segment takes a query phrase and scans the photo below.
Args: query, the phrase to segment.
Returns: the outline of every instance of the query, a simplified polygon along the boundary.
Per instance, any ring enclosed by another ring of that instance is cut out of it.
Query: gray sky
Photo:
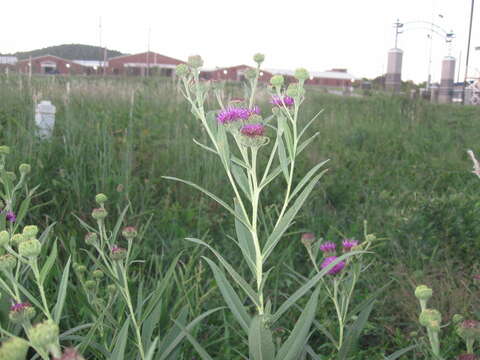
[[[313,71],[321,71],[336,67],[346,68],[357,77],[372,77],[385,73],[387,49],[393,47],[394,33],[392,24],[398,16],[402,22],[420,20],[431,21],[432,17],[438,25],[457,34],[451,54],[457,58],[462,50],[461,78],[463,78],[468,26],[471,0],[297,0],[293,1],[275,0],[177,0],[137,1],[83,0],[79,1],[59,0],[40,1],[27,0],[23,1],[3,1],[0,12],[0,53],[28,50],[67,43],[100,44],[99,19],[102,18],[102,43],[109,48],[128,53],[142,52],[147,49],[149,28],[151,28],[151,49],[162,54],[183,59],[192,54],[201,54],[208,67],[234,65],[244,63],[250,64],[253,53],[262,52],[266,54],[265,68],[290,69],[301,66]],[[412,79],[418,82],[426,80],[428,72],[429,46],[428,30],[416,29],[400,35],[399,46],[404,52],[403,80]],[[472,42],[470,74],[480,76],[480,51],[474,51],[475,46],[480,46],[480,1],[477,0]],[[448,53],[443,40],[436,36],[433,41],[431,70],[434,80],[438,80],[441,58]]]

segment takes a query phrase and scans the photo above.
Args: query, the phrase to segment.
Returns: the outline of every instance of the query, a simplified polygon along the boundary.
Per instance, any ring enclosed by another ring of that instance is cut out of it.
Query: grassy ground
[[[290,267],[307,275],[306,254],[299,240],[299,232],[309,230],[326,239],[337,240],[345,236],[361,238],[365,221],[379,240],[370,270],[363,279],[357,302],[367,293],[390,281],[391,285],[379,299],[362,342],[358,359],[378,358],[412,342],[411,331],[416,330],[417,303],[412,293],[415,284],[428,283],[438,295],[433,303],[449,318],[456,312],[473,313],[477,303],[472,280],[480,248],[480,204],[477,190],[480,183],[469,171],[472,166],[465,151],[470,148],[479,153],[480,108],[432,105],[399,97],[377,96],[362,98],[345,98],[327,95],[313,89],[308,95],[304,109],[303,122],[324,109],[312,131],[319,131],[321,136],[304,154],[299,173],[321,159],[330,159],[328,171],[290,235],[284,239],[275,261],[277,265],[271,280],[285,290],[294,284],[279,276]],[[12,146],[11,166],[27,161],[32,164],[34,181],[41,185],[42,192],[36,197],[30,221],[43,226],[56,221],[56,234],[62,242],[64,253],[82,244],[84,234],[73,215],[88,219],[95,193],[107,193],[118,211],[129,203],[128,223],[139,225],[151,220],[142,248],[153,265],[142,270],[146,276],[161,271],[169,260],[186,248],[177,276],[177,298],[187,303],[194,314],[223,303],[220,295],[199,257],[202,252],[185,243],[182,238],[192,235],[206,239],[234,257],[237,250],[225,236],[233,233],[231,221],[224,211],[195,191],[160,178],[169,175],[191,180],[227,199],[231,196],[213,156],[202,151],[192,143],[192,138],[204,139],[187,106],[170,83],[161,81],[72,79],[67,94],[67,80],[55,77],[34,79],[30,86],[25,79],[4,76],[0,81],[0,143]],[[202,328],[201,333],[212,352],[235,358],[234,351],[244,345],[230,342],[229,314],[225,313],[212,319]],[[57,107],[57,121],[52,141],[39,141],[34,137],[33,110],[36,99],[50,99]],[[280,184],[268,194],[265,204],[266,211],[276,211],[269,204],[281,196],[283,190]],[[447,333],[452,354],[461,342]],[[265,114],[270,106],[263,95],[258,99]],[[317,335],[313,340],[320,344],[323,340]],[[232,94],[241,91],[232,87]],[[272,292],[273,299],[281,294]]]

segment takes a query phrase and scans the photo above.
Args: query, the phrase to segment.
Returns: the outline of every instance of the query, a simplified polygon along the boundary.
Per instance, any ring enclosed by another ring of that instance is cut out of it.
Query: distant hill
[[[23,52],[18,52],[10,55],[16,56],[20,60],[27,59],[30,57],[36,57],[48,54],[71,60],[96,60],[101,61],[104,57],[104,49],[96,46],[77,44],[65,44],[63,45],[53,46],[41,49]],[[119,56],[124,54],[118,51],[106,49],[108,58]]]

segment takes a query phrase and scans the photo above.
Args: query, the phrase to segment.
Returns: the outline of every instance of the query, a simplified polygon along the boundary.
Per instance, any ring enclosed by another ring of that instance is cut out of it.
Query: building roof
[[[142,57],[146,59],[140,63],[145,63],[148,56],[149,63],[162,64],[171,64],[176,65],[181,63],[185,63],[184,61],[163,55],[155,52],[150,51],[148,52],[139,53],[137,54],[123,55],[107,59],[110,60],[121,60],[125,62],[133,63],[137,61],[129,61],[128,58],[135,58]]]
[[[108,66],[108,62],[101,61],[95,60],[73,60],[74,63],[87,67],[101,67]]]
[[[327,71],[319,72],[314,71],[310,72],[310,76],[314,78],[323,78],[343,80],[352,80],[357,78],[345,70],[339,71],[339,69],[335,69]],[[266,70],[274,74],[279,74],[287,76],[294,76],[295,70],[279,69],[268,69]]]

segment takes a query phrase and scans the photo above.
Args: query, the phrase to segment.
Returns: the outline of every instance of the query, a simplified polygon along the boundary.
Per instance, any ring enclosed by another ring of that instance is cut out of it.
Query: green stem
[[[52,318],[51,313],[50,313],[43,285],[40,279],[40,275],[38,267],[37,259],[35,257],[32,261],[31,259],[30,265],[34,274],[35,280],[39,289],[43,306],[44,308],[44,312],[45,314],[48,318],[50,321]]]

